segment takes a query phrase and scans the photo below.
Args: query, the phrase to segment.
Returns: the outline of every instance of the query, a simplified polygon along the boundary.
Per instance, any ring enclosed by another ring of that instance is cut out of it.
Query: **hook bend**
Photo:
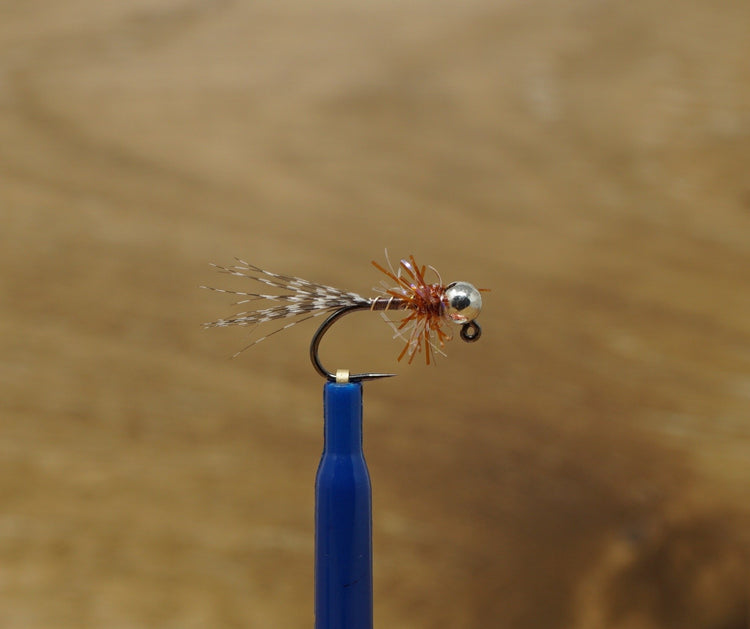
[[[335,311],[328,316],[316,331],[311,341],[310,348],[310,359],[316,371],[323,377],[331,382],[358,382],[395,376],[397,374],[387,373],[372,373],[348,374],[347,371],[341,370],[337,373],[333,373],[327,370],[322,364],[319,357],[319,346],[323,337],[330,327],[339,319],[345,315],[356,310],[369,310],[372,308],[371,303],[363,303],[341,308]]]

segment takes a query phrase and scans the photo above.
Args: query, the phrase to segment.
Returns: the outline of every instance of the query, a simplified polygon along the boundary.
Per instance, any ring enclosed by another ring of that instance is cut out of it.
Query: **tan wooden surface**
[[[451,343],[437,367],[394,365],[400,346],[377,315],[358,314],[336,326],[322,351],[334,366],[398,370],[398,378],[366,386],[365,443],[374,484],[375,616],[379,628],[739,629],[748,626],[750,449],[750,6],[745,2],[510,2],[345,2],[166,0],[29,0],[0,3],[0,626],[4,628],[287,628],[312,626],[312,485],[321,445],[320,381],[306,361],[312,326],[302,325],[227,360],[248,339],[244,330],[201,330],[199,323],[231,313],[228,299],[196,288],[199,284],[231,285],[207,266],[240,256],[262,266],[368,294],[381,279],[369,260],[413,254],[444,276],[488,287],[479,344]]]

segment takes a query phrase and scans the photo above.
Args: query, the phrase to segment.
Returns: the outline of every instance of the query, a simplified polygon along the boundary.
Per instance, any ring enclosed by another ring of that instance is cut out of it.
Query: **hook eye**
[[[460,336],[463,341],[468,342],[474,342],[478,340],[481,336],[482,332],[481,328],[476,322],[472,320],[462,325],[460,332]]]
[[[327,317],[315,333],[311,341],[310,348],[310,357],[314,368],[320,375],[330,382],[358,382],[382,378],[391,377],[397,374],[383,373],[372,373],[348,374],[348,370],[338,370],[334,373],[326,369],[322,364],[319,357],[319,346],[323,337],[328,330],[337,320],[350,312],[357,310],[370,310],[372,305],[368,302],[345,307],[335,311]]]

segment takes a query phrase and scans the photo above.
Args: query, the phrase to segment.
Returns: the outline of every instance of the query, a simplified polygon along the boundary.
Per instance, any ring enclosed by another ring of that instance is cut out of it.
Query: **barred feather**
[[[387,269],[373,261],[373,265],[387,277],[390,282],[383,281],[377,297],[369,298],[297,277],[272,273],[238,258],[236,265],[226,267],[212,265],[221,272],[251,280],[281,292],[277,293],[251,292],[201,286],[210,290],[240,297],[233,305],[240,305],[258,302],[262,306],[276,301],[276,305],[238,312],[228,317],[205,323],[203,327],[256,326],[269,322],[287,319],[291,321],[242,348],[235,356],[271,336],[309,319],[349,307],[366,305],[381,312],[394,331],[394,337],[402,340],[405,344],[398,360],[406,358],[410,364],[417,354],[424,352],[426,364],[431,364],[434,353],[444,355],[442,348],[452,338],[451,325],[453,315],[449,315],[448,308],[450,301],[446,293],[459,283],[454,283],[446,287],[434,267],[419,266],[413,256],[401,260],[396,270],[389,262]],[[399,321],[393,322],[385,316],[386,311],[406,311]],[[424,279],[428,269],[434,272],[438,281],[430,284]],[[462,282],[477,294],[478,305],[473,306],[475,317],[481,307],[481,300],[476,289]],[[473,323],[477,339],[480,329]]]
[[[236,353],[236,356],[254,345],[279,332],[311,318],[323,315],[347,306],[371,303],[356,293],[346,291],[300,278],[269,272],[236,257],[238,265],[224,267],[212,264],[221,272],[249,279],[286,292],[281,294],[271,294],[230,290],[205,286],[200,287],[214,291],[244,297],[232,305],[240,305],[257,301],[274,302],[282,302],[281,305],[236,313],[228,317],[205,323],[203,327],[253,326],[272,321],[290,318],[297,319],[254,341]]]

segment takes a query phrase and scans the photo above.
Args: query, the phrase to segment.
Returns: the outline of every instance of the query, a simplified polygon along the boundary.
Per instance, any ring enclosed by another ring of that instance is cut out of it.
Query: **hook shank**
[[[310,346],[310,359],[316,371],[327,380],[331,382],[358,382],[396,376],[392,373],[376,373],[368,372],[356,374],[349,374],[347,370],[340,370],[336,373],[328,371],[322,364],[319,357],[319,346],[323,337],[333,324],[345,315],[356,310],[379,310],[377,311],[404,309],[408,307],[408,301],[395,297],[378,297],[369,301],[343,307],[331,313],[323,322],[313,336]],[[460,331],[460,338],[467,342],[473,342],[479,339],[481,335],[481,328],[475,321],[471,320],[463,324]]]

